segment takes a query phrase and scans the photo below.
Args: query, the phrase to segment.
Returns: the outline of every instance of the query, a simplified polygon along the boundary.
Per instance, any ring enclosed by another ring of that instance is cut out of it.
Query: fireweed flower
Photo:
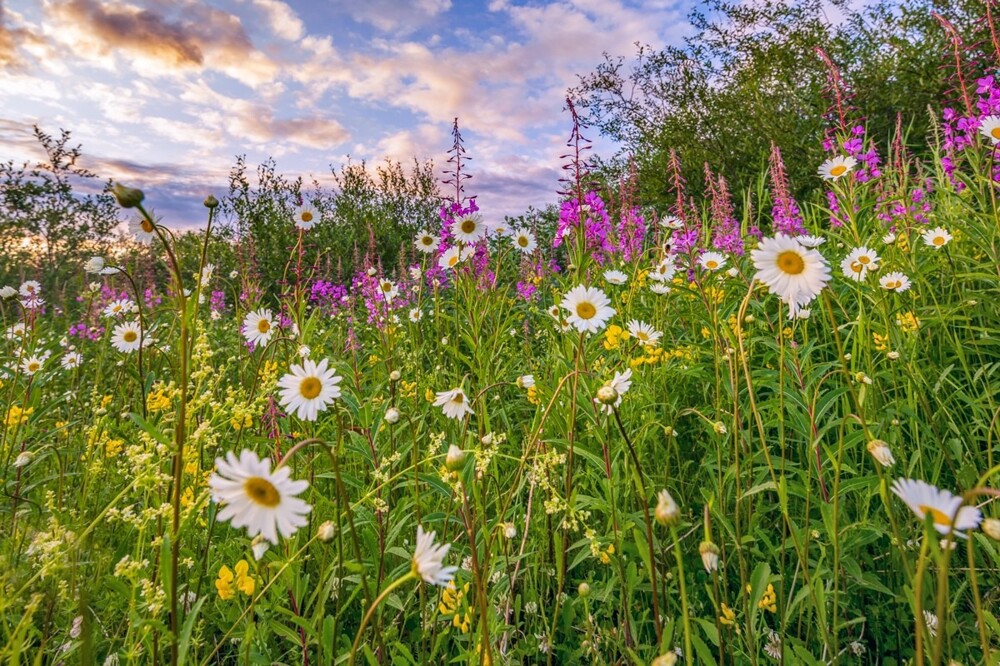
[[[274,317],[271,309],[259,309],[261,310],[252,311],[245,316],[243,324],[243,333],[246,341],[255,345],[264,346],[269,342],[274,333]]]
[[[603,277],[605,281],[612,285],[618,286],[623,285],[628,281],[628,277],[624,272],[616,270],[608,270],[603,273]]]
[[[441,407],[443,412],[446,417],[456,419],[462,419],[468,414],[474,413],[465,394],[463,389],[461,387],[450,390],[436,393],[436,397],[433,403],[434,406]]]
[[[234,452],[228,452],[225,459],[216,458],[216,472],[212,474],[208,481],[213,500],[222,506],[218,518],[222,521],[230,521],[235,528],[246,528],[250,537],[260,536],[274,544],[278,544],[278,533],[287,538],[307,523],[306,515],[310,512],[311,506],[297,496],[309,487],[308,481],[290,479],[291,470],[286,466],[272,472],[270,458],[261,459],[253,451],[243,450],[238,459]]]
[[[318,212],[312,204],[305,203],[297,207],[293,215],[294,224],[298,229],[307,230],[313,228],[320,218]]]
[[[656,346],[662,336],[662,332],[656,330],[651,325],[641,321],[635,320],[630,320],[627,325],[627,329],[630,335],[636,339],[642,346]]]
[[[436,532],[424,533],[422,526],[418,525],[416,547],[413,555],[411,569],[412,574],[419,577],[429,584],[444,586],[451,582],[458,567],[444,565],[444,559],[450,549],[450,544],[436,545],[435,541]]]
[[[865,280],[869,272],[878,271],[880,258],[876,252],[865,246],[861,246],[851,251],[841,262],[841,269],[845,277],[860,282]]]
[[[976,528],[980,523],[982,516],[978,507],[965,505],[962,497],[936,487],[921,480],[898,479],[893,483],[892,491],[906,503],[919,519],[924,520],[928,515],[932,517],[934,529],[942,535],[949,535],[953,531],[962,532]],[[957,535],[966,538],[962,533]]]
[[[559,305],[570,313],[566,321],[580,332],[597,333],[615,312],[610,306],[610,301],[601,289],[579,285],[568,292]]]
[[[911,285],[909,278],[904,274],[900,272],[891,272],[882,276],[879,281],[880,286],[884,289],[899,292],[903,292],[909,289]]]
[[[280,404],[296,414],[301,420],[316,421],[319,412],[326,410],[328,405],[341,396],[341,390],[338,385],[342,380],[335,370],[328,367],[329,359],[324,359],[318,364],[306,358],[301,365],[291,365],[289,373],[283,376],[278,383],[280,390]]]
[[[414,241],[414,244],[417,250],[423,253],[428,254],[432,253],[438,249],[440,242],[437,237],[436,237],[425,230],[421,230],[417,234]]]
[[[776,295],[789,306],[789,318],[794,318],[800,308],[809,304],[822,290],[830,280],[830,269],[822,255],[815,249],[803,247],[796,239],[783,235],[779,235],[773,238],[766,238],[750,253],[756,270],[755,279],[767,285],[770,292]]]
[[[119,352],[126,353],[137,351],[140,347],[141,330],[138,322],[127,322],[117,325],[113,330],[111,340],[112,344]]]
[[[513,232],[512,239],[514,245],[521,253],[528,254],[535,250],[537,246],[537,242],[534,236],[530,231],[523,229],[518,229]]]
[[[838,156],[824,162],[818,169],[818,174],[825,180],[836,180],[853,170],[857,164],[857,160],[851,156]]]
[[[922,234],[922,238],[925,244],[936,249],[944,246],[952,239],[952,235],[945,229],[941,227],[936,227],[936,228],[929,230]]]

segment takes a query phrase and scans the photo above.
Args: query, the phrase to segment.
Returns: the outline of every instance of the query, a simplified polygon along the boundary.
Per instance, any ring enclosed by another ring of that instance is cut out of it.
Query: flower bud
[[[699,552],[706,572],[711,573],[718,569],[719,561],[719,555],[720,551],[718,547],[710,541],[704,541],[699,546]]]
[[[452,443],[449,448],[446,457],[445,463],[448,469],[454,471],[460,468],[464,462],[466,455],[464,451]]]
[[[141,190],[124,186],[117,182],[110,190],[122,208],[133,208],[139,206],[144,199],[144,194]]]
[[[317,537],[324,542],[328,542],[332,540],[336,532],[336,527],[334,523],[328,520],[322,523],[317,530]]]
[[[601,404],[610,405],[616,403],[619,398],[619,392],[612,386],[602,386],[597,393],[597,399]]]
[[[260,560],[270,547],[269,542],[260,534],[255,537],[251,543],[251,549],[253,556],[256,561]]]
[[[984,533],[992,539],[1000,541],[1000,520],[993,518],[988,518],[982,521],[981,527]]]
[[[394,382],[399,381],[401,377],[401,373],[397,370],[393,370],[390,374],[389,377],[390,381]]]
[[[219,201],[212,195],[208,195],[204,200],[203,205],[207,208],[211,209],[215,209],[219,205]]]
[[[516,537],[517,533],[517,529],[513,522],[508,522],[503,524],[503,533],[506,539],[512,539]]]
[[[886,467],[893,465],[895,461],[894,457],[887,443],[882,440],[875,439],[868,443],[867,448],[870,454],[881,464]]]
[[[664,489],[659,492],[657,497],[658,501],[655,511],[655,519],[660,523],[665,526],[673,525],[680,519],[680,509],[668,491]]]
[[[399,410],[394,407],[390,407],[386,412],[384,416],[385,421],[389,424],[392,425],[398,422],[400,418],[401,414]]]
[[[657,657],[651,662],[650,666],[676,666],[679,657],[673,652],[668,652]]]
[[[589,596],[591,590],[589,584],[585,582],[581,582],[578,587],[578,593],[581,598],[585,598]]]

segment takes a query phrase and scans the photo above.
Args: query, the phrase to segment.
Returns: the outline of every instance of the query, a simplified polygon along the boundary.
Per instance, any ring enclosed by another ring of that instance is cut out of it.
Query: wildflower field
[[[831,115],[814,177],[824,196],[796,202],[777,146],[756,191],[735,193],[709,169],[704,198],[689,195],[675,154],[660,183],[673,203],[660,211],[644,206],[628,188],[593,184],[575,114],[566,184],[556,218],[491,219],[472,196],[456,124],[451,191],[435,219],[414,227],[394,266],[370,251],[340,280],[314,236],[336,220],[305,194],[280,219],[295,239],[280,275],[256,271],[237,236],[231,256],[213,256],[220,202],[209,196],[199,244],[182,244],[170,221],[154,215],[158,193],[116,184],[113,190],[139,251],[90,258],[70,283],[43,288],[41,275],[0,286],[0,471],[0,658],[7,664],[161,664],[996,664],[1000,658],[1000,511],[996,507],[1000,426],[1000,84],[988,72],[962,86],[952,106],[936,110],[929,156],[911,155],[902,136],[881,145],[849,111],[832,69]]]

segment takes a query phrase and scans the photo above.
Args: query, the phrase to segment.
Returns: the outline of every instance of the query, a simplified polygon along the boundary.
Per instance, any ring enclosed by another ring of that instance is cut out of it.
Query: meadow
[[[154,216],[156,194],[116,184],[114,193],[144,254],[123,264],[98,255],[79,268],[79,281],[51,296],[36,279],[2,286],[0,358],[0,655],[5,663],[340,664],[996,664],[999,652],[1000,517],[996,507],[1000,310],[1000,85],[984,74],[960,104],[937,117],[931,157],[917,160],[898,139],[881,146],[848,114],[833,115],[814,178],[826,191],[820,200],[796,202],[777,147],[756,192],[733,194],[722,177],[709,173],[704,201],[687,193],[676,159],[663,180],[674,204],[660,211],[642,207],[624,188],[591,187],[583,162],[575,158],[555,226],[487,219],[460,179],[434,224],[416,231],[394,267],[369,252],[345,281],[304,258],[312,233],[333,221],[305,197],[279,221],[297,234],[282,275],[261,274],[248,264],[222,271],[209,248],[220,202],[207,198],[202,246],[184,257],[170,222]]]

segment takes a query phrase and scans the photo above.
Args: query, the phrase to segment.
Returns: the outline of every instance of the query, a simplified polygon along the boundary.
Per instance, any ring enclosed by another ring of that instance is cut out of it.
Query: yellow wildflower
[[[897,317],[897,323],[903,332],[910,333],[917,331],[920,326],[920,320],[914,315],[912,311],[909,311],[902,314]]]
[[[627,331],[616,325],[610,325],[605,333],[604,347],[608,350],[617,349],[621,344],[629,339],[630,335]]]
[[[147,396],[146,403],[148,412],[154,412],[166,410],[171,407],[171,399],[169,390],[162,388],[153,391]]]
[[[887,351],[889,348],[889,335],[881,335],[878,333],[873,332],[873,338],[876,351]]]
[[[235,591],[232,585],[235,576],[230,568],[224,564],[219,570],[218,577],[215,583],[220,598],[224,600],[229,600],[235,596]]]
[[[777,613],[776,594],[772,584],[768,584],[764,594],[758,604],[759,609],[767,610],[773,613]]]
[[[16,405],[11,405],[8,410],[3,424],[8,428],[25,424],[28,420],[29,417],[33,412],[35,408],[31,407],[24,409]]]
[[[724,603],[721,606],[722,615],[719,618],[720,623],[724,625],[734,625],[736,616],[733,609]]]
[[[246,560],[242,560],[235,565],[236,577],[236,586],[244,594],[249,596],[253,594],[255,589],[255,581],[253,577],[249,575],[249,565]]]

